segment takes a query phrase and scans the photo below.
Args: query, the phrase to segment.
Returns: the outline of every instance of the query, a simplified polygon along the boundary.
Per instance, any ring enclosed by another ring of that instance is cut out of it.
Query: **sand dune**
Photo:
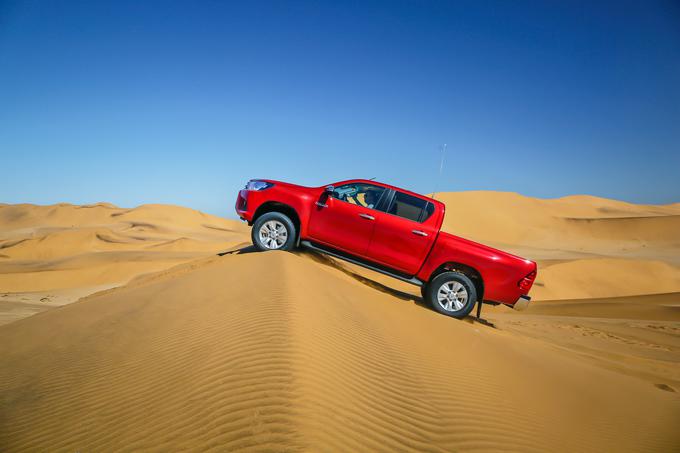
[[[588,196],[576,196],[545,200],[532,198],[513,193],[475,192],[445,193],[436,196],[447,204],[447,213],[444,226],[446,230],[471,239],[521,250],[532,249],[536,259],[553,257],[556,250],[572,258],[582,255],[617,257],[662,256],[680,265],[680,205],[652,206],[638,205]]]
[[[12,451],[39,449],[92,451],[166,449],[395,450],[509,449],[514,450],[671,450],[679,440],[675,421],[680,405],[676,395],[639,380],[592,365],[569,352],[561,353],[539,341],[470,323],[453,321],[420,306],[370,288],[330,266],[322,266],[304,256],[275,252],[210,258],[178,272],[147,279],[6,326],[0,330],[0,386],[4,403],[1,437]],[[262,269],[267,269],[269,278],[261,279]]]
[[[680,269],[676,266],[659,261],[623,259],[598,258],[568,261],[545,265],[540,268],[541,273],[536,286],[532,293],[536,300],[557,299],[582,299],[602,297],[615,297],[676,292],[680,292]]]
[[[79,206],[64,204],[49,206],[23,205],[0,205],[0,294],[5,294],[0,323],[9,322],[25,314],[36,312],[41,305],[46,309],[52,305],[41,303],[43,299],[70,301],[104,288],[122,285],[138,275],[157,271],[204,256],[230,249],[249,240],[247,227],[240,222],[219,218],[186,208],[158,205],[145,205],[132,209],[122,209],[105,203],[95,205]]]
[[[680,321],[680,292],[650,295],[641,295],[622,297],[611,297],[564,300],[545,300],[532,305],[522,314],[559,316],[566,317],[586,317],[616,319],[652,320],[678,322]],[[512,313],[505,310],[497,309],[502,313]]]
[[[507,249],[539,261],[539,276],[532,294],[538,301],[521,314],[503,307],[484,307],[491,325],[445,318],[422,305],[417,288],[364,269],[311,253],[248,253],[249,231],[244,224],[173,206],[147,205],[127,210],[103,203],[86,206],[0,205],[0,325],[0,374],[0,451],[216,450],[399,451],[505,450],[538,451],[673,451],[680,446],[680,261],[680,205],[642,206],[585,196],[540,200],[504,193],[470,192],[438,195],[447,203],[446,231]]]
[[[556,199],[536,199],[512,193],[476,192],[442,193],[436,197],[447,203],[447,208],[444,229],[455,234],[502,248],[537,261],[539,265],[539,277],[531,295],[537,300],[627,296],[680,291],[680,204],[657,206],[638,205],[590,196],[573,196]]]

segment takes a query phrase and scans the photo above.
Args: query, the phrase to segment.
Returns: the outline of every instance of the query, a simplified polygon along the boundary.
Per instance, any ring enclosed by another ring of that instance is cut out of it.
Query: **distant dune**
[[[447,204],[444,229],[451,233],[511,251],[539,262],[538,281],[532,292],[534,299],[568,299],[676,292],[680,291],[680,204],[660,206],[639,205],[589,196],[573,196],[546,200],[527,197],[514,193],[480,192],[441,193],[436,197]]]
[[[573,196],[556,199],[535,199],[514,193],[478,192],[441,193],[436,197],[447,204],[445,229],[475,240],[521,247],[534,247],[573,253],[583,252],[625,257],[649,247],[666,254],[680,264],[680,204],[661,206],[636,205],[623,202],[588,196]]]
[[[63,204],[50,206],[22,205],[0,205],[0,292],[5,292],[5,297],[0,299],[0,324],[58,305],[70,302],[90,293],[124,284],[136,276],[165,269],[184,262],[232,248],[249,240],[247,227],[241,222],[223,219],[186,208],[163,205],[145,205],[132,209],[121,209],[106,203],[78,206]]]
[[[310,252],[249,253],[249,229],[242,223],[174,206],[148,205],[126,210],[104,203],[88,206],[0,205],[0,323],[0,422],[0,450],[9,451],[217,450],[336,451],[456,451],[460,450],[565,451],[674,451],[680,447],[680,227],[680,205],[642,206],[585,196],[542,201],[508,193],[468,192],[438,194],[447,205],[446,231],[537,259],[540,273],[532,294],[538,301],[521,314],[504,307],[484,307],[491,325],[447,318],[422,305],[417,288]]]

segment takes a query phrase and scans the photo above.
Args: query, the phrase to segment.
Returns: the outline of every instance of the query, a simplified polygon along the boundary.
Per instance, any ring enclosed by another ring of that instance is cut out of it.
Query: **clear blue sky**
[[[352,177],[373,177],[423,193],[434,190],[439,164],[439,145],[448,143],[448,154],[439,190],[503,190],[542,198],[584,193],[636,202],[665,203],[680,201],[680,4],[676,1],[394,2],[243,2],[239,4],[217,1],[0,1],[0,203],[109,202],[124,206],[153,202],[180,204],[222,215],[232,215],[236,192],[249,178],[264,177],[314,185]]]

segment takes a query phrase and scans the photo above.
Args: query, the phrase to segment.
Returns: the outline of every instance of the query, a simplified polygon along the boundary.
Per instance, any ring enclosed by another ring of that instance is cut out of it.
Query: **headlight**
[[[273,185],[274,184],[259,180],[249,180],[245,187],[246,190],[260,191],[269,188],[273,186]]]

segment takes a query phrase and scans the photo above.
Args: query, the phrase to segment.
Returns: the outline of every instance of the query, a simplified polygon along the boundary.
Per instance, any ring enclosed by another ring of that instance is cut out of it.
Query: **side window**
[[[423,199],[416,197],[397,191],[388,209],[388,213],[417,222],[422,222],[431,216],[434,211],[434,205]]]
[[[420,221],[425,222],[434,212],[434,204],[430,202],[427,202],[427,205],[423,214],[423,216]]]
[[[353,184],[347,184],[335,188],[332,194],[333,198],[363,207],[373,209],[378,209],[379,204],[386,193],[386,189],[372,184],[357,183]]]

